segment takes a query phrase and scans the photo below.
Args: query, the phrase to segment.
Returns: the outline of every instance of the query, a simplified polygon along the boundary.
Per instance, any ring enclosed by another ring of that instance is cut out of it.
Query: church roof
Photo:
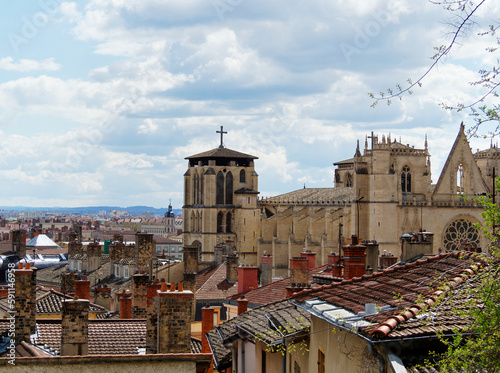
[[[347,187],[338,187],[334,188],[305,188],[294,191],[273,197],[266,198],[260,202],[263,203],[273,203],[296,204],[326,204],[342,202],[348,202],[354,200],[355,196],[354,189]]]
[[[239,159],[237,158],[250,159],[258,159],[258,157],[251,155],[243,153],[227,148],[223,147],[223,148],[220,147],[207,151],[194,155],[184,158],[186,159],[209,158],[232,158]]]

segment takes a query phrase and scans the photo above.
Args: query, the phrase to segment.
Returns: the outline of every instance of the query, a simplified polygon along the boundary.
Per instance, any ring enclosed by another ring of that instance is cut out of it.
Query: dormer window
[[[403,193],[411,193],[411,174],[410,169],[408,166],[404,166],[401,175],[401,188]]]

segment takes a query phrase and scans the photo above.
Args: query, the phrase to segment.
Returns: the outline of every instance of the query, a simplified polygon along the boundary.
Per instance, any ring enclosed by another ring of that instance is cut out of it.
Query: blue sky
[[[431,155],[433,179],[435,183],[461,123],[473,124],[468,114],[445,111],[438,104],[470,101],[481,93],[469,85],[481,67],[493,64],[499,54],[484,52],[488,41],[471,33],[412,96],[388,106],[382,103],[373,109],[367,93],[380,91],[420,75],[429,65],[434,46],[447,43],[447,13],[439,6],[423,1],[397,0],[363,2],[347,0],[109,0],[74,1],[42,0],[3,3],[0,26],[0,173],[2,184],[1,205],[57,206],[130,205],[167,206],[170,199],[176,209],[182,206],[182,177],[188,165],[184,157],[219,146],[219,137],[215,132],[222,124],[227,132],[225,146],[260,157],[256,162],[261,196],[276,195],[303,187],[333,187],[333,163],[353,156],[357,139],[362,143],[371,130],[422,148],[427,133]],[[479,26],[487,26],[500,16],[500,4],[489,0],[475,19]],[[490,140],[472,139],[472,150],[489,146]]]

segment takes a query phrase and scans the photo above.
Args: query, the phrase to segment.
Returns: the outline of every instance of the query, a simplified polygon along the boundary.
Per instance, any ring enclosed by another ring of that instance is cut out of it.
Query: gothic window
[[[458,250],[465,244],[476,248],[480,246],[480,239],[478,230],[471,221],[467,220],[463,218],[459,218],[450,223],[445,232],[444,239],[444,247],[445,251],[453,251]]]
[[[232,204],[233,202],[233,177],[231,172],[228,172],[226,176],[226,204]]]
[[[352,187],[352,175],[348,173],[346,174],[345,185],[347,187]]]
[[[199,175],[195,174],[193,180],[194,187],[193,188],[193,200],[194,204],[197,204],[198,202],[198,183],[199,181],[198,176]]]
[[[223,220],[223,216],[222,212],[219,212],[217,215],[217,233],[223,233],[223,226],[222,228]]]
[[[204,204],[204,179],[203,175],[200,175],[200,204]]]
[[[239,178],[240,183],[246,183],[246,174],[244,170],[241,170],[240,172],[240,176]]]
[[[223,174],[220,170],[217,175],[216,184],[216,204],[224,204],[224,176]]]
[[[464,192],[464,166],[461,162],[458,166],[457,171],[457,193],[459,194],[463,194]]]
[[[232,232],[232,226],[231,224],[232,216],[229,212],[226,217],[226,232],[228,233]]]
[[[185,187],[184,185],[185,192],[184,199],[185,199],[184,203],[187,205],[188,205],[189,191],[189,184],[187,178],[185,181]]]
[[[401,188],[403,193],[410,193],[411,191],[411,174],[410,169],[408,166],[404,166],[401,175]]]

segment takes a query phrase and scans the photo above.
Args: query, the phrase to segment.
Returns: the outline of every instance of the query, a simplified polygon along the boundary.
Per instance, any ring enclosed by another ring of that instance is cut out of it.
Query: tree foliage
[[[491,243],[483,259],[486,264],[483,269],[470,281],[453,293],[450,298],[454,307],[455,317],[469,319],[468,328],[464,330],[457,330],[453,339],[441,335],[441,339],[447,348],[446,352],[440,357],[441,371],[446,372],[500,372],[500,240],[500,206],[489,197],[480,197],[476,199],[484,208],[483,216],[485,223],[480,227]],[[500,193],[500,179],[496,179],[496,191]]]
[[[489,3],[493,4],[494,0],[484,0],[480,1],[468,0],[452,0],[434,1],[430,0],[431,3],[444,7],[450,14],[449,24],[451,31],[449,35],[450,41],[445,45],[434,47],[434,53],[431,58],[433,62],[423,74],[415,79],[410,78],[404,83],[398,83],[392,88],[388,88],[378,94],[368,93],[369,97],[373,99],[372,108],[384,100],[389,106],[395,98],[401,99],[406,95],[412,95],[414,90],[422,86],[429,73],[437,68],[440,63],[459,45],[466,45],[468,37],[472,32],[476,32],[480,37],[488,38],[487,52],[495,54],[499,51],[500,41],[498,20],[491,20],[491,24],[483,25],[477,22],[477,13]],[[500,134],[500,105],[498,101],[498,89],[500,85],[500,62],[497,57],[496,63],[491,66],[486,66],[478,71],[478,76],[476,80],[469,83],[482,89],[482,94],[470,102],[458,102],[452,105],[441,103],[442,108],[458,111],[467,110],[474,119],[474,123],[468,131],[470,136],[494,136]],[[493,125],[489,130],[483,131],[482,124],[489,123]]]

